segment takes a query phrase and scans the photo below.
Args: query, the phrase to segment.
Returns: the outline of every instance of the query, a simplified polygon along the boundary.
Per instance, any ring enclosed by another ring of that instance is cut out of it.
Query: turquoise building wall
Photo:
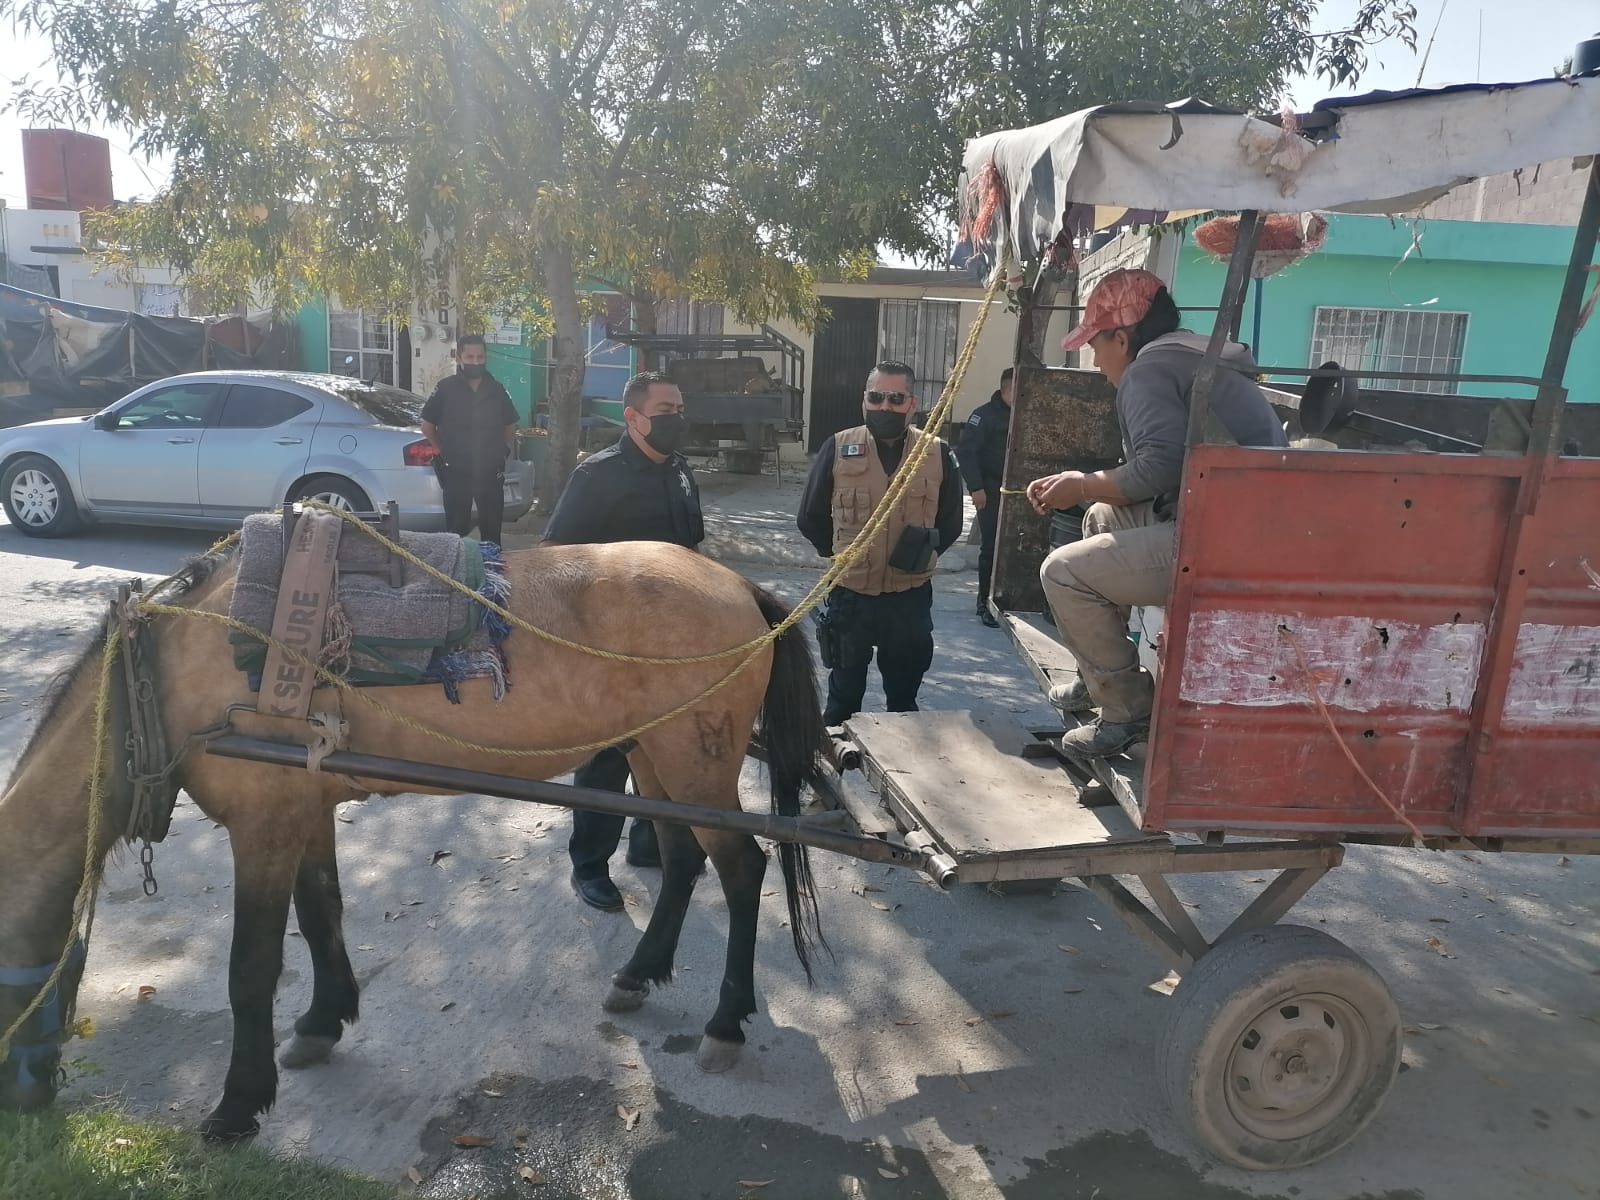
[[[1295,367],[1313,366],[1309,359],[1317,306],[1468,313],[1461,373],[1538,376],[1542,370],[1555,310],[1574,234],[1570,227],[1459,221],[1419,222],[1420,242],[1413,252],[1413,222],[1382,217],[1330,214],[1329,237],[1321,250],[1262,283],[1260,362]],[[1227,268],[1186,239],[1180,251],[1173,292],[1181,306],[1216,305]],[[1600,319],[1597,315],[1576,338],[1565,377],[1573,401],[1600,402]],[[1531,390],[1510,385],[1460,384],[1462,394],[1530,396]],[[1252,342],[1255,302],[1254,284],[1244,312],[1241,340]],[[1187,327],[1209,331],[1208,313],[1187,314]]]

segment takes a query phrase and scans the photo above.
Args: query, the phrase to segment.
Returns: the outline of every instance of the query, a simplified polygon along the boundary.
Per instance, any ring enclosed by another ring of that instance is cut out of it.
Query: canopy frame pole
[[[1261,226],[1260,214],[1256,209],[1240,212],[1236,243],[1227,273],[1209,343],[1194,377],[1191,389],[1187,445],[1192,447],[1204,441],[1211,398],[1223,348],[1242,319],[1242,312]]]

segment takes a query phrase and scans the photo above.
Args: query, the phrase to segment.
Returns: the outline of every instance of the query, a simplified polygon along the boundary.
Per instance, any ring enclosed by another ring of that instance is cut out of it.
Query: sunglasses
[[[915,403],[916,396],[901,392],[886,392],[869,390],[864,393],[865,403],[872,407],[901,407],[905,405]]]

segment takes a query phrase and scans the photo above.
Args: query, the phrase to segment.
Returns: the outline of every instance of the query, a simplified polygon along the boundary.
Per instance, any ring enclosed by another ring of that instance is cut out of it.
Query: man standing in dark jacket
[[[506,460],[513,441],[519,416],[505,388],[486,370],[486,345],[482,335],[464,335],[457,341],[457,373],[440,381],[425,404],[421,416],[421,432],[439,450],[434,465],[442,490],[447,530],[464,536],[472,531],[474,503],[481,540],[497,544],[501,542]]]
[[[664,375],[647,371],[630,378],[623,392],[625,432],[616,444],[585,459],[571,475],[547,523],[544,540],[548,544],[609,543],[627,541],[663,541],[695,550],[705,537],[698,487],[686,458],[678,452],[687,431],[681,390]],[[620,841],[624,817],[574,809],[569,855],[573,865],[572,883],[584,903],[604,911],[621,911],[624,900],[609,876],[609,861]],[[623,793],[630,773],[625,752],[614,746],[599,753],[575,771],[575,785]],[[654,828],[649,821],[634,820],[625,861],[634,866],[660,866],[660,858]]]
[[[1001,374],[999,387],[988,402],[975,410],[964,427],[957,448],[961,474],[977,514],[981,540],[978,568],[977,616],[987,626],[996,627],[998,622],[989,607],[999,506],[1014,391],[1014,368],[1008,367]]]

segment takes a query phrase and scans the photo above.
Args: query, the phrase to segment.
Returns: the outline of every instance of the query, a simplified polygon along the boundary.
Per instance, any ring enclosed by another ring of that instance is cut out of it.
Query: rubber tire
[[[1194,1140],[1219,1161],[1249,1170],[1280,1170],[1304,1166],[1328,1156],[1349,1143],[1378,1112],[1398,1072],[1403,1044],[1399,1011],[1383,979],[1361,957],[1334,938],[1318,930],[1294,925],[1276,925],[1230,937],[1201,958],[1178,985],[1159,1047],[1159,1070],[1169,1103]],[[1346,1106],[1315,1133],[1292,1140],[1268,1139],[1244,1126],[1229,1109],[1225,1076],[1232,1048],[1258,1014],[1281,1000],[1309,993],[1325,993],[1352,1007],[1366,1024],[1373,1044],[1370,1068]]]
[[[339,494],[351,507],[353,512],[366,513],[374,511],[371,500],[362,489],[347,479],[338,476],[325,474],[309,477],[293,490],[288,498],[290,502],[300,501],[319,493]]]
[[[40,455],[26,455],[11,463],[0,477],[0,501],[13,528],[26,536],[38,538],[53,538],[67,536],[80,530],[84,523],[71,489],[59,467],[52,460]],[[54,517],[44,525],[33,525],[22,522],[12,504],[11,489],[15,476],[26,470],[38,470],[47,475],[63,500]]]

